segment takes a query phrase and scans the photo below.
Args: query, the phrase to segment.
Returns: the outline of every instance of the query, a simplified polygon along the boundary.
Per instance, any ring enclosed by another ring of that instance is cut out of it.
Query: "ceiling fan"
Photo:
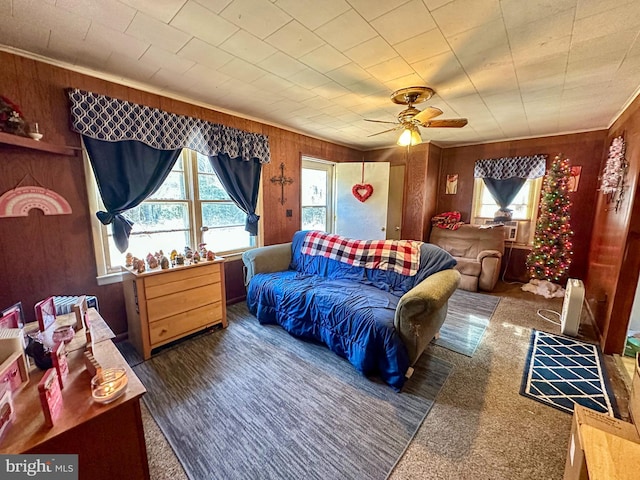
[[[428,107],[423,110],[419,110],[412,105],[422,103],[431,98],[435,94],[434,90],[428,87],[420,86],[415,86],[397,90],[391,94],[391,101],[397,104],[408,106],[397,115],[397,122],[393,122],[378,120],[364,119],[370,122],[383,123],[396,125],[395,127],[384,131],[369,135],[369,137],[378,135],[393,131],[402,129],[403,131],[397,142],[401,146],[412,146],[421,143],[422,139],[420,135],[419,126],[427,128],[459,128],[464,127],[467,123],[467,118],[462,118],[433,120],[438,116],[442,115],[442,111],[435,107]]]

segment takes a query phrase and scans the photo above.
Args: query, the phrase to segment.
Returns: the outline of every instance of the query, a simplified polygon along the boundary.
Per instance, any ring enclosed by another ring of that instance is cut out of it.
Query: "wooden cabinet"
[[[129,340],[145,360],[149,358],[153,349],[208,327],[218,324],[227,327],[225,300],[224,265],[222,258],[217,260],[162,270],[158,269],[141,273],[129,271],[125,273],[124,286],[128,323]]]

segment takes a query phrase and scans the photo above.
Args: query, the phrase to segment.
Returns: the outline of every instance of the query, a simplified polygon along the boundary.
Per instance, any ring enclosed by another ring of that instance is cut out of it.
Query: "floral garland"
[[[27,136],[26,123],[21,112],[19,107],[9,99],[3,96],[0,96],[0,131],[23,136]]]
[[[625,142],[623,136],[615,137],[610,146],[606,164],[601,179],[601,185],[600,189],[603,194],[615,194],[621,186],[626,167],[625,154]]]

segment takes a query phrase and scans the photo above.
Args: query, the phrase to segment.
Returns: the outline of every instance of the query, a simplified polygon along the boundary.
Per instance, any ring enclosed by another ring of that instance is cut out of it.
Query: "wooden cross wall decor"
[[[284,193],[284,189],[285,185],[293,184],[293,179],[289,177],[285,177],[284,172],[285,165],[282,162],[280,165],[280,170],[281,172],[279,176],[274,176],[269,180],[275,184],[280,184],[281,188],[281,196],[280,202],[283,206],[285,202]]]

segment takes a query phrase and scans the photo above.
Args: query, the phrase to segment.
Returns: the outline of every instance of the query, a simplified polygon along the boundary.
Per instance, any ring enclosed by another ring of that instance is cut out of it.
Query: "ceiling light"
[[[400,136],[397,142],[398,145],[403,146],[413,146],[422,143],[422,140],[419,132],[416,127],[407,127]]]

